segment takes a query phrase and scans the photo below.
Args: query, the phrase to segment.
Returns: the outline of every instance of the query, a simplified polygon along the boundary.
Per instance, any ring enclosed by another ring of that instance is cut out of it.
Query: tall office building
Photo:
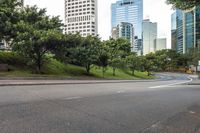
[[[172,49],[175,50],[179,53],[183,53],[183,11],[178,9],[171,15],[171,36],[172,40],[171,41]]]
[[[112,38],[116,39],[119,38],[123,38],[129,40],[129,41],[131,44],[131,48],[133,48],[134,42],[134,29],[132,24],[130,23],[125,22],[121,22],[121,23],[116,26],[118,27],[113,27],[112,32]]]
[[[187,53],[190,49],[195,48],[199,49],[200,51],[200,7],[198,8],[194,7],[196,8],[194,8],[190,10],[184,11],[183,20],[183,31],[184,29],[183,36],[183,53]]]
[[[89,35],[97,35],[98,33],[98,28],[97,9],[97,0],[65,0],[65,32],[66,34],[73,33],[71,34],[79,33],[84,37],[88,36]]]
[[[173,50],[177,50],[176,46],[177,40],[176,35],[177,37],[177,22],[176,21],[177,15],[175,11],[171,16],[171,49]]]
[[[134,29],[135,36],[137,36],[139,40],[140,39],[142,38],[142,29],[143,11],[143,0],[118,0],[117,2],[112,4],[111,7],[111,12],[112,20],[111,24],[112,28],[115,27],[122,22],[132,23],[131,24],[133,25]],[[134,48],[133,46],[134,51],[138,51],[138,44],[134,44]]]
[[[167,39],[165,38],[157,38],[156,41],[156,51],[161,50],[167,49]]]
[[[177,9],[173,15],[172,13],[172,46],[174,46],[175,44],[177,52],[182,53],[187,53],[190,49],[195,48],[199,49],[200,51],[200,7],[194,7],[193,9],[187,10],[181,10]]]
[[[144,20],[143,19],[142,27],[142,31],[143,35],[142,33],[143,47],[143,55],[150,54],[148,53],[154,52],[156,51],[156,47],[157,31],[157,23],[150,22],[150,20],[148,19]]]
[[[17,0],[17,1],[22,3],[22,7],[24,4],[24,0]]]

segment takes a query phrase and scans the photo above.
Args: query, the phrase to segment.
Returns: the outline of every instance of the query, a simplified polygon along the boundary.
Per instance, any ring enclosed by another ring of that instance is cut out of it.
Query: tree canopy
[[[172,4],[174,9],[175,8],[183,9],[183,10],[192,8],[196,6],[200,6],[200,1],[198,0],[169,0],[165,1],[169,4]]]

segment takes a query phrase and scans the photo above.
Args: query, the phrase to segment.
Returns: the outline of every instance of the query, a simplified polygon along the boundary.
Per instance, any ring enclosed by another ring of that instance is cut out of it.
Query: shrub
[[[0,64],[7,64],[11,66],[22,67],[26,66],[26,64],[27,60],[18,54],[13,52],[2,52],[4,51],[0,52]]]

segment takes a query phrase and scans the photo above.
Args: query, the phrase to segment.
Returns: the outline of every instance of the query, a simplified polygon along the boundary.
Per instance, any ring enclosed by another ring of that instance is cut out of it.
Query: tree
[[[58,42],[58,41],[61,37],[61,31],[60,26],[61,28],[62,24],[58,17],[54,17],[50,18],[50,17],[46,15],[46,10],[44,9],[39,9],[35,6],[33,7],[28,7],[23,9],[20,13],[20,22],[17,23],[14,27],[17,32],[17,37],[13,38],[13,42],[12,46],[13,50],[19,53],[25,57],[26,57],[36,65],[36,69],[38,73],[41,73],[41,69],[45,59],[45,55],[51,50],[53,49]]]
[[[19,16],[19,9],[18,7],[22,4],[16,0],[1,0],[0,3],[0,30],[1,28],[0,33],[0,40],[5,40],[7,43],[11,41],[12,38],[16,36],[16,32],[14,27],[14,23],[15,24],[20,21]]]
[[[131,53],[128,57],[127,55],[127,65],[128,67],[132,72],[133,77],[135,74],[135,70],[138,70],[140,66],[139,58],[137,57],[135,53],[132,54]]]
[[[154,54],[153,53],[149,53],[151,54],[147,54],[146,56],[140,56],[139,59],[140,62],[142,67],[141,66],[141,71],[146,71],[148,74],[149,77],[151,73],[149,73],[153,70],[155,70],[155,60],[156,58]]]
[[[198,63],[200,59],[200,51],[199,50],[194,48],[195,49],[190,49],[188,53],[186,54],[189,58],[190,57],[189,65],[190,64],[196,66],[196,71],[197,69]]]
[[[113,69],[113,76],[115,76],[115,72],[116,68],[118,68],[121,64],[120,62],[124,59],[130,54],[131,49],[131,45],[129,41],[125,39],[121,38],[120,38],[116,40],[115,40],[111,38],[110,40],[106,41],[106,45],[108,46],[109,52],[108,50],[109,56],[109,64]]]
[[[174,9],[175,8],[183,9],[183,10],[192,8],[196,6],[199,6],[200,5],[200,1],[198,0],[169,0],[165,1],[169,4],[172,4]]]
[[[159,70],[166,71],[167,69],[170,70],[175,70],[175,69],[178,65],[178,60],[180,55],[178,53],[177,54],[175,50],[170,50],[166,49],[168,50],[164,50],[156,51],[155,54],[156,58],[155,63],[156,69]]]
[[[74,59],[76,59],[76,63],[77,62],[83,66],[85,67],[87,74],[89,74],[91,69],[91,66],[96,63],[98,59],[98,55],[97,55],[100,43],[101,43],[100,38],[97,36],[88,36],[84,38],[83,41],[80,46],[76,47],[74,50]]]
[[[81,45],[83,41],[83,39],[79,33],[75,34],[66,34],[62,36],[62,40],[60,44],[55,46],[55,50],[54,48],[51,52],[54,54],[55,54],[56,59],[57,59],[65,63],[69,63],[77,65],[81,65],[79,61],[76,58],[76,48],[80,46],[81,46]]]
[[[109,58],[108,51],[108,47],[105,42],[102,42],[100,45],[99,49],[98,50],[98,60],[97,65],[101,67],[102,67],[102,74],[104,78],[105,74],[107,67],[109,63],[108,64]]]

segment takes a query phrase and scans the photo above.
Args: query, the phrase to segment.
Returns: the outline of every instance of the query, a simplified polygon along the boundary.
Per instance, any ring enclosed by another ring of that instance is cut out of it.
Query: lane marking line
[[[192,82],[194,80],[191,78],[187,78],[190,79],[189,81],[181,82],[170,84],[157,86],[150,87],[148,88],[154,89],[155,88],[159,88],[170,87],[175,85],[179,85]]]
[[[124,91],[117,91],[118,94],[126,92]]]
[[[68,98],[63,98],[66,100],[71,100],[80,99],[84,97],[70,97]]]
[[[190,114],[195,114],[197,113],[193,111],[189,111]]]

